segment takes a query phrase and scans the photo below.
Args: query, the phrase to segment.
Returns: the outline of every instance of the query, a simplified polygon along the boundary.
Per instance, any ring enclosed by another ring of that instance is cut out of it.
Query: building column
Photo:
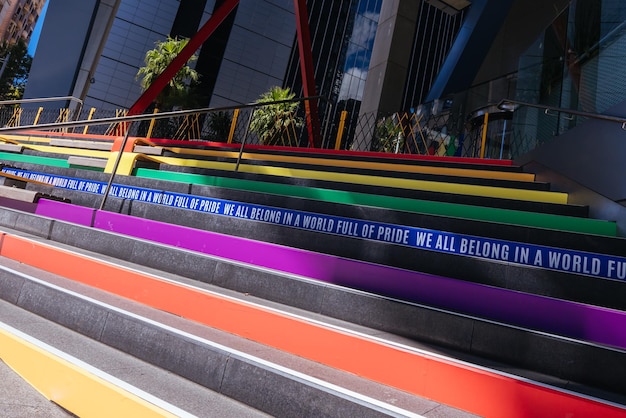
[[[101,0],[98,3],[89,37],[72,92],[72,96],[84,101],[90,86],[95,80],[93,79],[97,65],[119,7],[121,0]]]
[[[412,43],[416,28],[418,12],[422,1],[410,0],[384,0],[382,6],[368,73],[361,104],[359,115],[359,128],[352,145],[352,150],[366,151],[370,150],[376,119],[379,114],[387,114],[396,112],[401,105],[411,54]]]

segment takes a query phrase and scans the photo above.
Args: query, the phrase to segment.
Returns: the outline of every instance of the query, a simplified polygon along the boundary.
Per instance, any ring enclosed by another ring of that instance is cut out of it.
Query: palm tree
[[[136,77],[137,79],[141,78],[140,84],[144,92],[167,67],[188,43],[188,39],[182,39],[172,38],[168,36],[167,40],[155,42],[156,48],[151,50],[147,51],[144,60],[145,66],[138,69]],[[185,98],[188,90],[186,82],[191,81],[198,81],[198,73],[186,64],[177,73],[159,95],[156,100],[156,106],[159,108],[170,108],[175,105],[180,104]],[[189,59],[188,64],[196,60],[197,56],[194,55]]]
[[[209,132],[206,138],[212,141],[225,142],[227,141],[231,128],[232,122],[232,118],[227,112],[219,111],[217,112],[212,112],[207,115],[207,125]]]
[[[295,113],[298,106],[298,102],[285,102],[265,105],[257,108],[254,112],[250,126],[250,131],[257,134],[262,145],[291,145],[291,138],[297,139],[296,129],[303,126],[302,118],[297,117]],[[275,86],[263,94],[256,102],[260,104],[292,100],[296,95],[290,92],[289,88],[283,88]]]
[[[395,113],[392,117],[384,117],[377,122],[375,133],[375,140],[372,145],[373,151],[389,153],[398,152],[398,150],[403,148],[404,138],[402,134],[402,126],[396,119]]]

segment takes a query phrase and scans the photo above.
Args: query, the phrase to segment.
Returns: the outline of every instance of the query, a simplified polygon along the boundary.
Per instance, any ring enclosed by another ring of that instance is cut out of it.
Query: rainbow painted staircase
[[[388,156],[379,154],[275,149],[249,147],[237,165],[237,149],[221,144],[154,141],[122,156],[118,173],[108,189],[112,161],[117,158],[104,138],[35,134],[6,137],[9,146],[0,152],[5,184],[0,191],[3,266],[0,276],[0,292],[6,308],[32,312],[98,347],[112,347],[151,366],[254,409],[275,416],[626,416],[626,391],[621,383],[626,373],[626,241],[618,236],[615,223],[589,218],[587,208],[568,204],[568,198],[507,161]],[[163,401],[157,414],[216,415],[210,407],[190,407],[210,396],[196,387],[194,402],[147,394],[137,403],[148,410]],[[14,351],[0,353],[7,363],[24,361],[18,329],[10,328],[2,336],[16,342]],[[54,401],[77,415],[90,414],[89,406],[68,396]],[[54,390],[60,381],[43,382]],[[104,210],[98,210],[108,187]]]

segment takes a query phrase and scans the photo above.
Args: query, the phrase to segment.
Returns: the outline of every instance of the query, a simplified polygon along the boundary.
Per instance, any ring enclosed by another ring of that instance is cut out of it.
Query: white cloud
[[[357,49],[363,48],[367,48],[374,39],[376,32],[379,17],[378,13],[367,12],[363,15],[357,15],[351,37],[348,51],[348,55],[350,55],[357,52]]]
[[[363,95],[363,91],[368,70],[367,69],[351,68],[344,73],[338,100],[345,100],[350,99],[361,100]]]
[[[369,54],[365,52],[371,49],[376,33],[379,17],[379,13],[366,12],[366,13],[358,15],[355,21],[350,40],[347,53],[347,61],[352,67],[345,70],[342,81],[339,96],[339,100],[345,100],[349,99],[362,100],[363,92],[368,72],[369,58]]]

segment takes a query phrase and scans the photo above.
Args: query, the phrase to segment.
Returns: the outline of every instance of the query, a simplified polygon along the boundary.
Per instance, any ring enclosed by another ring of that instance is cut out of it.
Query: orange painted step
[[[4,233],[0,246],[0,255],[197,322],[235,334],[254,341],[430,399],[486,417],[526,417],[533,416],[560,417],[626,417],[626,410],[615,406],[475,366],[399,346],[392,345],[361,335],[327,327],[261,307],[217,295],[198,289],[161,279],[32,240]]]

